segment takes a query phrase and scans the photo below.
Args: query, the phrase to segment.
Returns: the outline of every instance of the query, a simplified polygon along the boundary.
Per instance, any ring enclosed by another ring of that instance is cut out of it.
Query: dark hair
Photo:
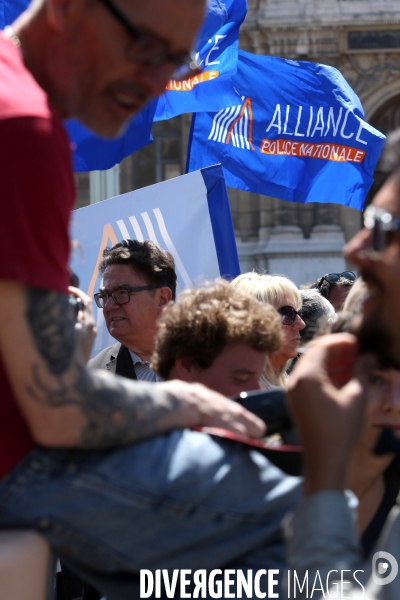
[[[336,321],[336,314],[334,309],[327,299],[322,296],[316,289],[299,290],[302,298],[302,303],[301,316],[306,325],[304,329],[300,331],[301,341],[304,344],[310,341],[315,337],[323,333],[326,333],[328,323]]]
[[[152,358],[152,369],[166,380],[177,358],[191,358],[202,369],[208,368],[227,346],[238,343],[243,343],[264,354],[276,352],[282,343],[282,330],[280,317],[275,309],[270,305],[264,305],[247,293],[230,285],[225,281],[221,280],[211,286],[195,290],[191,289],[181,293],[177,301],[166,306],[158,322],[159,326]]]
[[[322,277],[318,278],[310,287],[309,289],[316,289],[324,298],[329,299],[330,293],[332,289],[336,286],[353,286],[355,280],[350,280],[343,276],[341,276],[339,280],[335,283],[331,283],[326,280]]]
[[[107,267],[115,265],[127,265],[138,272],[146,283],[170,288],[172,292],[172,299],[175,300],[177,278],[175,270],[175,265],[173,256],[167,251],[159,248],[156,244],[151,241],[146,241],[142,242],[135,240],[128,239],[111,247],[106,248],[103,253],[103,258],[99,266],[100,273],[103,274]]]

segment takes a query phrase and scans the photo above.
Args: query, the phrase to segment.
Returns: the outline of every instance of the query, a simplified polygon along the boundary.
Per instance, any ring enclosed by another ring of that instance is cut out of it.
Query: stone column
[[[260,219],[259,240],[264,241],[268,239],[272,230],[274,226],[274,198],[267,196],[260,196]]]
[[[258,241],[260,221],[259,204],[259,195],[230,188],[229,191],[229,195],[236,237],[244,242],[251,241]]]
[[[303,234],[306,239],[310,238],[311,232],[313,228],[316,223],[316,203],[310,203],[308,204],[304,204],[298,205],[298,223],[302,230]]]
[[[293,238],[303,238],[301,228],[298,226],[297,209],[296,203],[274,199],[274,227],[271,233],[271,237]]]
[[[343,237],[343,231],[340,225],[340,213],[338,205],[330,204],[324,204],[317,204],[316,213],[316,222],[318,224],[314,226],[310,236],[313,238],[338,237]]]

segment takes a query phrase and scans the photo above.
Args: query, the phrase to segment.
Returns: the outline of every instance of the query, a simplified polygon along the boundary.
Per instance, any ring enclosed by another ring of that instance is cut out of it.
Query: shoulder
[[[114,358],[115,360],[122,345],[118,342],[108,347],[103,350],[92,359],[88,363],[88,369],[98,369],[105,368],[106,364],[110,362]]]
[[[0,141],[6,142],[9,148],[8,153],[12,153],[14,148],[19,154],[19,164],[27,155],[30,163],[49,165],[48,170],[50,174],[54,166],[61,162],[66,172],[71,172],[70,147],[68,136],[60,120],[51,107],[46,93],[38,84],[28,69],[24,65],[21,52],[11,42],[0,35],[0,122],[1,132]],[[25,165],[21,165],[19,169],[24,170]]]
[[[21,52],[8,40],[0,35],[0,120],[27,116],[45,118],[51,117],[51,111],[46,93],[38,84],[28,69],[24,65]]]
[[[28,69],[24,65],[21,52],[8,40],[0,35],[0,152],[2,156],[2,180],[9,175],[12,182],[16,181],[21,189],[26,178],[28,188],[33,189],[37,183],[35,179],[40,180],[39,189],[45,194],[47,187],[52,187],[50,194],[54,201],[55,189],[62,194],[65,188],[69,203],[65,209],[69,212],[72,208],[74,193],[74,186],[71,171],[71,154],[69,140],[61,121],[51,107],[46,93],[38,84]],[[24,174],[23,178],[15,176],[17,171]]]

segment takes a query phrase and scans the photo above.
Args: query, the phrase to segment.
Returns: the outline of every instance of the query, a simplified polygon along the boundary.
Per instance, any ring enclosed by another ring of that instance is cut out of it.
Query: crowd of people
[[[192,47],[203,17],[206,0],[84,0],[36,0],[0,38],[0,113],[1,177],[4,200],[0,234],[0,529],[35,529],[47,538],[79,596],[88,592],[114,600],[139,598],[139,570],[217,570],[240,581],[239,573],[258,572],[257,586],[248,597],[270,596],[270,579],[261,574],[278,572],[283,587],[280,598],[294,597],[286,572],[325,582],[318,596],[326,597],[326,588],[342,598],[364,589],[366,598],[398,599],[400,588],[394,565],[383,585],[369,556],[374,552],[400,561],[400,518],[395,504],[400,485],[398,460],[400,420],[400,302],[400,158],[395,145],[389,146],[385,161],[392,172],[365,213],[364,228],[345,248],[346,259],[358,270],[324,274],[301,290],[282,274],[246,273],[229,283],[220,281],[185,292],[175,299],[176,277],[172,256],[149,242],[125,241],[107,249],[100,265],[103,286],[94,295],[115,343],[88,362],[94,331],[90,297],[70,285],[68,224],[74,197],[69,145],[61,120],[75,116],[99,135],[113,138],[142,106],[161,93],[178,68],[181,76],[194,72]],[[286,390],[290,417],[303,449],[304,477],[290,476],[247,442],[268,436],[268,424],[236,401],[239,393],[257,390],[273,393],[278,385]],[[303,585],[296,597],[309,597],[309,589]],[[80,300],[77,314],[69,295]]]
[[[304,284],[299,290],[286,276],[252,272],[242,274],[230,283],[222,280],[184,291],[176,298],[176,278],[173,256],[150,241],[127,240],[105,250],[99,273],[103,274],[102,287],[94,296],[98,307],[103,309],[108,330],[117,342],[89,362],[90,370],[108,370],[128,378],[155,382],[173,380],[202,384],[230,398],[237,399],[241,392],[290,386],[290,377],[294,364],[303,358],[311,341],[331,333],[352,332],[363,315],[363,304],[368,295],[368,284],[353,271],[326,274],[313,283]],[[346,484],[358,500],[357,529],[363,557],[368,557],[376,544],[400,490],[400,465],[397,453],[390,447],[377,454],[376,449],[384,427],[400,427],[400,372],[382,362],[374,367],[366,378],[364,392],[368,398],[364,428],[348,458]],[[264,547],[263,567],[279,566],[282,575],[289,564],[282,537],[272,550],[273,562],[270,562],[271,546]],[[279,525],[282,515],[302,506],[298,485],[294,486],[284,501],[284,511],[275,507],[275,525]],[[344,352],[342,370],[347,378],[347,358]],[[66,567],[64,576],[71,582],[71,574]],[[76,580],[75,585],[84,587],[84,581]],[[275,435],[274,444],[285,443],[277,440]],[[346,382],[338,380],[341,387]]]
[[[150,241],[126,240],[106,249],[100,267],[102,286],[94,297],[99,308],[103,309],[108,331],[118,341],[88,362],[91,371],[101,369],[131,379],[155,382],[174,380],[201,384],[225,396],[237,399],[241,392],[288,386],[294,364],[301,359],[310,341],[329,333],[351,332],[363,314],[363,302],[368,295],[367,283],[353,271],[325,274],[314,283],[302,285],[300,290],[286,276],[252,272],[242,274],[231,282],[222,280],[184,291],[176,298],[176,276],[173,256]],[[357,528],[363,555],[367,558],[377,542],[389,513],[395,504],[400,488],[400,467],[398,455],[391,447],[378,455],[375,451],[384,427],[400,427],[400,372],[383,364],[371,370],[364,390],[368,396],[365,426],[349,458],[346,486],[358,499]],[[58,588],[61,600],[72,598],[66,590],[81,590],[83,598],[100,598],[100,594],[75,575],[64,556],[62,576],[65,585]],[[295,509],[302,499],[295,483],[289,494],[282,497],[284,509],[275,507],[273,520],[278,528],[283,515]],[[288,565],[282,537],[273,550],[271,564],[268,555],[272,550],[268,545],[262,560],[264,567],[279,566],[283,574]],[[90,341],[93,337],[87,307],[79,316],[79,321],[86,319],[86,336]]]

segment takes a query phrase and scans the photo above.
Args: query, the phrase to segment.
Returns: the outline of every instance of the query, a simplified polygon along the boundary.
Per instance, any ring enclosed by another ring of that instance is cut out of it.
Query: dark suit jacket
[[[112,373],[131,379],[137,380],[137,377],[134,368],[132,359],[128,349],[118,342],[115,344],[108,347],[102,351],[95,357],[89,361],[88,366],[89,370],[98,369],[106,370]]]

